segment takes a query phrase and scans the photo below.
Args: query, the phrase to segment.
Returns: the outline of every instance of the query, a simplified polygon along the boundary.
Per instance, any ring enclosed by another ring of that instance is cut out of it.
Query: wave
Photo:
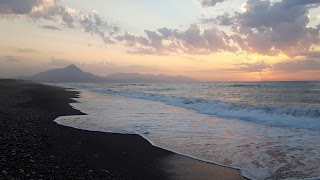
[[[290,127],[304,129],[315,130],[320,131],[320,109],[313,107],[291,106],[284,107],[274,106],[256,106],[250,105],[243,103],[236,103],[226,102],[219,100],[207,100],[196,98],[186,98],[171,96],[148,93],[135,92],[123,91],[119,91],[108,89],[96,88],[88,87],[88,85],[85,89],[96,92],[103,93],[118,95],[132,98],[163,102],[170,105],[181,107],[198,111],[200,113],[211,115],[222,118],[227,118],[238,119],[251,122],[267,125],[285,127]]]
[[[256,84],[234,84],[232,85],[227,86],[229,87],[262,87],[262,85]]]

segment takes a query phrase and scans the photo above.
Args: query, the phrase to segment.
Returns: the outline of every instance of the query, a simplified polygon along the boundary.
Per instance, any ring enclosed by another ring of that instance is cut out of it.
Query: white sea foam
[[[91,91],[102,93],[117,95],[139,99],[163,102],[170,105],[191,109],[204,114],[212,115],[223,118],[230,118],[243,120],[266,125],[285,127],[290,127],[320,131],[320,109],[315,107],[305,107],[297,105],[293,106],[283,106],[285,107],[268,105],[249,105],[244,103],[230,102],[226,102],[219,100],[207,100],[196,98],[185,98],[173,96],[150,93],[123,91],[92,86],[84,86],[80,84],[75,86],[80,88],[84,88]]]
[[[211,162],[240,169],[244,176],[254,179],[259,179],[312,178],[320,176],[320,132],[303,129],[276,127],[259,124],[227,118],[222,119],[204,114],[197,113],[196,111],[168,105],[162,102],[148,101],[113,95],[95,93],[83,91],[82,98],[76,100],[82,103],[72,103],[73,107],[89,115],[81,116],[68,116],[56,118],[55,122],[67,126],[94,131],[136,134],[140,134],[157,146],[199,159],[205,160]],[[187,106],[191,103],[185,103]]]

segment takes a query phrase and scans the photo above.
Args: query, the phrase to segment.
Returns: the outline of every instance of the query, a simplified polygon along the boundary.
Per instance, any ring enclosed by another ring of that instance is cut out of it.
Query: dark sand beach
[[[153,146],[147,141],[138,135],[127,135],[85,131],[62,126],[53,122],[54,119],[62,115],[73,115],[82,114],[81,112],[72,108],[68,103],[75,102],[69,98],[77,97],[78,93],[73,91],[67,91],[62,88],[22,81],[8,80],[0,80],[0,179],[58,179],[234,179],[244,179],[238,170],[224,167],[199,161],[179,155]]]

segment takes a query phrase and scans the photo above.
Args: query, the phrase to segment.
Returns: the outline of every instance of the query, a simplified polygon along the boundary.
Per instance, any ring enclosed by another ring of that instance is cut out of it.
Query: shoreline
[[[68,103],[75,102],[69,98],[76,98],[79,94],[78,92],[66,91],[66,88],[62,88],[23,81],[7,80],[0,80],[0,84],[1,98],[5,100],[0,103],[0,109],[3,113],[0,127],[2,131],[0,147],[3,153],[0,156],[0,165],[2,177],[13,178],[38,178],[46,179],[49,177],[55,179],[63,178],[66,179],[90,179],[94,178],[113,179],[213,179],[245,179],[238,170],[200,161],[157,147],[141,136],[88,131],[62,126],[52,121],[58,117],[65,115],[83,115],[83,113],[71,107]],[[14,166],[11,162],[18,165]],[[28,127],[30,131],[25,130]]]
[[[153,146],[157,148],[161,149],[165,151],[168,151],[177,155],[182,156],[186,158],[189,158],[193,160],[198,161],[205,163],[211,164],[217,166],[226,167],[224,168],[229,168],[240,171],[241,176],[242,176],[246,179],[252,179],[246,176],[241,173],[241,169],[236,167],[226,165],[216,162],[200,158],[198,158],[194,156],[178,152],[178,151],[172,149],[157,145],[151,140],[150,140],[142,134],[127,133],[109,132],[108,131],[92,130],[84,129],[76,127],[64,125],[64,124],[59,122],[59,118],[61,117],[59,117],[55,119],[54,122],[62,126],[69,127],[81,130],[83,130],[91,132],[98,132],[115,134],[128,135],[137,135],[141,137],[147,141]],[[79,92],[79,97],[73,98],[76,102],[78,98],[81,98],[81,94],[84,93],[96,93],[100,94],[98,92],[94,92],[87,90],[68,87],[69,88],[66,88],[69,91]],[[121,97],[123,96],[115,95],[111,95],[113,96],[117,96]],[[128,98],[131,99],[131,97],[125,97],[124,95],[124,98]],[[65,87],[61,86],[57,86],[57,87],[61,87],[65,88]]]

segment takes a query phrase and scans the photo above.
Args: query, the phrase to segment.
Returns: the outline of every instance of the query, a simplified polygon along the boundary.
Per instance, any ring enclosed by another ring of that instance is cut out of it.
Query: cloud
[[[305,57],[311,59],[320,59],[320,51],[307,51],[309,52],[304,52],[297,54],[297,55]]]
[[[199,62],[200,62],[204,63],[209,62],[205,59],[196,58],[189,56],[184,58],[190,61]]]
[[[218,3],[224,2],[226,0],[198,0],[201,2],[202,6],[207,7],[214,6]]]
[[[231,46],[230,38],[227,34],[215,28],[206,29],[202,29],[201,25],[193,24],[187,30],[183,31],[176,29],[161,28],[156,31],[145,30],[146,37],[142,36],[137,36],[127,33],[121,36],[117,36],[116,39],[121,42],[123,42],[126,46],[134,48],[134,50],[128,52],[130,53],[145,54],[150,54],[165,55],[174,53],[199,54],[209,54],[217,52],[226,51],[233,51],[238,50],[232,44]]]
[[[308,26],[310,20],[308,16],[309,10],[320,6],[320,0],[279,0],[275,1],[267,0],[247,0],[242,7],[244,12],[226,12],[213,18],[204,19],[200,22],[211,25],[204,28],[199,25],[195,24],[190,25],[188,29],[172,29],[165,27],[155,30],[145,30],[143,35],[137,35],[127,32],[121,34],[119,26],[108,22],[96,12],[86,13],[63,5],[60,0],[0,0],[0,17],[5,18],[7,14],[14,15],[16,18],[23,17],[35,22],[40,23],[40,27],[44,29],[56,30],[71,29],[79,29],[92,35],[98,36],[107,44],[111,44],[120,43],[128,47],[128,53],[137,54],[163,55],[176,54],[188,54],[192,55],[197,54],[201,55],[206,54],[211,54],[219,52],[240,52],[255,53],[263,55],[271,55],[285,54],[292,57],[308,52],[311,52],[313,47],[320,44],[320,24],[312,27]],[[228,0],[199,0],[204,7],[213,6]],[[218,30],[217,25],[226,27],[229,31]],[[42,25],[45,21],[47,24],[49,20],[51,25]]]
[[[311,7],[316,7],[320,5],[320,0],[306,0],[302,1],[298,0],[283,0],[272,3],[268,0],[248,0],[243,6],[245,13],[237,13],[232,19],[234,24],[232,28],[238,34],[234,36],[242,50],[267,55],[273,55],[281,53],[287,54],[308,51],[313,44],[318,44],[320,41],[319,34],[320,26],[313,28],[307,26],[309,22],[308,11]]]
[[[241,63],[236,65],[239,66],[239,71],[252,72],[261,72],[269,69],[272,67],[268,64],[267,64],[263,61],[258,61],[260,62],[252,63]]]
[[[44,2],[41,0],[0,0],[0,14],[26,14],[30,13],[33,9],[33,8],[42,4]]]
[[[71,64],[73,64],[73,62],[68,60],[60,59],[54,58],[56,57],[51,57],[49,63],[50,66],[63,67],[67,66]]]
[[[225,13],[221,15],[217,15],[216,17],[212,18],[205,18],[201,19],[201,23],[206,24],[214,25],[227,26],[232,26],[235,22],[236,24],[236,18],[232,17],[230,13],[229,12],[225,12]],[[238,15],[240,14],[236,13],[234,14],[238,14]]]
[[[269,64],[264,62],[265,61],[260,61],[253,63],[243,63],[235,64],[236,68],[229,68],[217,69],[209,71],[203,71],[206,72],[257,72],[271,71],[276,72],[289,72],[310,71],[320,71],[320,62],[316,60],[309,59],[306,59],[302,60],[286,60],[286,61],[273,64]]]
[[[320,43],[320,25],[313,27],[309,27],[308,25],[310,21],[308,14],[311,8],[315,8],[320,6],[320,0],[281,0],[273,2],[269,0],[247,0],[242,6],[243,12],[235,12],[231,13],[227,12],[212,18],[204,19],[200,21],[205,24],[225,26],[230,28],[232,32],[230,36],[231,38],[239,48],[239,50],[251,53],[255,53],[265,55],[276,55],[281,53],[291,56],[310,51],[313,46]]]
[[[263,61],[259,61],[255,63],[244,63],[238,64],[236,65],[240,67],[237,69],[232,69],[237,71],[254,72],[272,71],[285,72],[292,72],[305,71],[316,70],[320,70],[320,62],[312,59],[305,59],[303,60],[287,60],[283,62],[276,63],[272,65],[268,64]]]
[[[276,63],[272,65],[268,64],[263,61],[259,61],[255,63],[244,63],[238,64],[236,65],[240,67],[236,69],[230,69],[228,70],[236,71],[255,72],[271,71],[284,72],[292,72],[316,70],[320,70],[320,62],[315,60],[310,59],[306,59],[304,60],[287,60],[283,62]]]
[[[298,71],[313,70],[320,70],[320,62],[319,62],[315,60],[300,60],[296,61],[291,61],[281,62],[274,65],[272,69],[275,71],[279,71],[294,72]]]
[[[107,44],[114,44],[113,35],[119,32],[120,28],[116,25],[107,22],[100,16],[95,12],[89,13],[85,13],[72,8],[66,7],[61,4],[61,0],[0,0],[0,15],[7,15],[5,14],[15,15],[14,18],[25,17],[35,22],[40,22],[44,20],[49,21],[55,23],[59,26],[69,29],[81,29],[88,33],[92,35],[97,35]],[[41,27],[45,29],[57,30],[62,29],[56,26],[46,26]],[[8,16],[1,16],[2,18],[6,18]]]
[[[107,22],[100,16],[96,12],[88,13],[81,12],[71,8],[62,6],[59,2],[55,1],[55,2],[45,6],[41,6],[41,7],[33,10],[28,16],[30,18],[34,20],[50,20],[57,23],[66,28],[73,29],[82,29],[86,32],[92,35],[97,35],[102,38],[103,41],[107,44],[114,44],[113,35],[119,32],[120,28],[116,25],[111,24]]]
[[[17,62],[21,61],[21,58],[18,56],[2,56],[4,57],[0,57],[1,60],[8,62]]]
[[[20,53],[29,53],[38,54],[41,52],[39,50],[30,48],[19,48],[15,50]]]
[[[60,28],[55,26],[49,25],[44,25],[39,27],[42,27],[40,28],[51,30],[63,30]]]
[[[166,55],[175,53],[196,54],[211,54],[219,52],[243,52],[274,56],[280,54],[285,54],[289,56],[295,56],[307,52],[311,52],[313,47],[320,43],[320,24],[315,27],[308,27],[309,21],[308,13],[311,8],[319,7],[320,0],[284,0],[272,2],[269,0],[248,0],[242,5],[244,12],[227,12],[214,18],[202,19],[202,23],[211,25],[211,27],[203,29],[200,25],[193,24],[186,30],[172,29],[164,27],[156,30],[157,31],[145,30],[145,36],[139,36],[128,33],[116,37],[117,41],[121,42],[126,46],[131,48],[127,53],[142,54],[149,54]],[[200,2],[205,6],[212,6],[222,1],[216,1],[204,0]],[[231,32],[227,33],[218,29],[216,25],[227,27]]]

